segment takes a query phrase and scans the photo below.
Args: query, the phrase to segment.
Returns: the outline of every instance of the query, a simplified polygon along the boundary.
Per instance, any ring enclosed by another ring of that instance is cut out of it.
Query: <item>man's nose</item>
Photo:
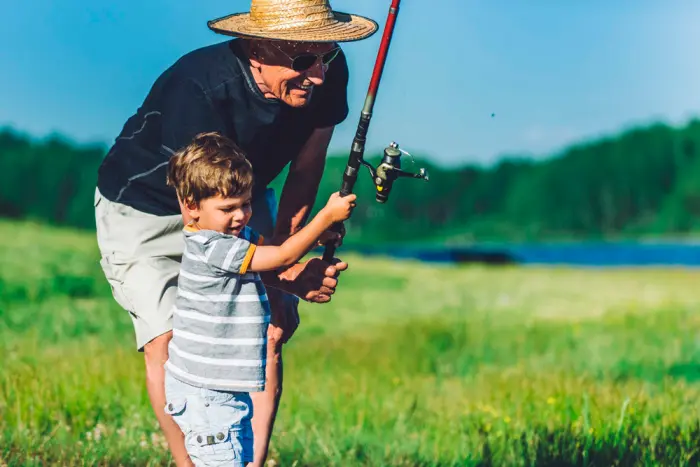
[[[306,77],[315,85],[321,85],[325,80],[326,64],[325,66],[319,58],[315,63],[306,73]]]

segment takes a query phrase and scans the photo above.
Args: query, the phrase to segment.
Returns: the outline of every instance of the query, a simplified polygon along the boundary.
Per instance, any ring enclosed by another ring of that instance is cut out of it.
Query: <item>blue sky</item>
[[[499,0],[407,0],[403,1],[368,137],[368,150],[381,148],[394,139],[412,153],[444,164],[489,163],[506,154],[551,155],[569,143],[656,120],[677,124],[700,114],[700,61],[696,48],[700,40],[700,0],[531,1]],[[226,39],[206,29],[206,20],[248,9],[251,0],[172,1],[160,0],[85,1],[81,0],[7,2],[3,9],[3,26],[0,30],[0,125],[8,124],[38,137],[57,131],[79,142],[111,142],[126,119],[137,109],[155,78],[184,52]],[[380,41],[381,31],[370,39],[344,45],[351,69],[349,118],[338,129],[331,144],[334,151],[348,153]],[[334,9],[371,16],[383,27],[390,0],[330,0]]]

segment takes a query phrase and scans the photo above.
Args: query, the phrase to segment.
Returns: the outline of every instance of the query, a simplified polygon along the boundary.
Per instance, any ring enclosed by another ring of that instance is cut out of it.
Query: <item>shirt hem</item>
[[[265,384],[263,383],[258,386],[251,386],[247,387],[238,385],[230,386],[232,385],[215,384],[201,383],[185,378],[184,378],[168,368],[173,364],[167,360],[164,366],[165,371],[169,373],[170,376],[177,380],[193,387],[214,390],[233,392],[249,393],[256,392],[265,392]]]

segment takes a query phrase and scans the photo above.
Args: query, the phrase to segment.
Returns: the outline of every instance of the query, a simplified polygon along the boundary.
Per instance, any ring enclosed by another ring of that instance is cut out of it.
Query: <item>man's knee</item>
[[[277,349],[281,349],[281,345],[287,342],[295,332],[299,325],[298,307],[299,299],[292,295],[271,288],[268,292],[272,314],[272,318],[268,328],[268,341]]]
[[[159,380],[163,379],[164,365],[168,358],[168,345],[172,337],[172,331],[169,331],[153,339],[144,346],[144,355],[147,379],[152,380]]]
[[[268,353],[277,355],[281,353],[282,346],[284,341],[284,331],[282,327],[277,326],[273,324],[269,324],[268,329],[267,335],[268,341]]]
[[[276,326],[271,325],[268,329],[267,357],[268,377],[268,383],[270,384],[270,388],[273,388],[277,396],[281,395],[282,389],[282,349],[283,343],[282,339],[283,334],[281,329]]]

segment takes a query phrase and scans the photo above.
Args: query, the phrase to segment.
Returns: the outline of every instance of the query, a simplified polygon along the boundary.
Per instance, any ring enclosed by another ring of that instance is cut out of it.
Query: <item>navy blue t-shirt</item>
[[[97,186],[105,198],[125,204],[147,213],[158,215],[180,214],[175,189],[166,185],[166,172],[169,158],[177,151],[191,142],[198,133],[216,131],[231,138],[244,150],[254,169],[254,196],[260,193],[296,156],[314,129],[336,125],[344,120],[348,113],[347,95],[348,71],[346,59],[342,51],[330,65],[323,85],[315,87],[309,104],[303,108],[294,108],[276,99],[265,98],[253,79],[247,60],[240,48],[238,38],[195,50],[185,55],[158,78],[135,115],[129,118],[99,169]]]

